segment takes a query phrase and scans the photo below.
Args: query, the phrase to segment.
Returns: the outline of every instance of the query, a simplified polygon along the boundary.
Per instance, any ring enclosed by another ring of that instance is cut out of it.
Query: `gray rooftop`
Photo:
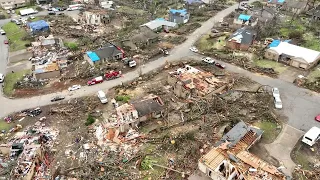
[[[238,29],[236,32],[229,37],[228,41],[236,41],[238,43],[244,44],[248,44],[250,45],[254,39],[256,35],[256,32],[253,30],[247,27],[243,27],[243,28]]]
[[[154,30],[158,28],[159,27],[165,26],[172,27],[176,27],[177,25],[177,23],[171,22],[170,21],[155,19],[157,20],[154,20],[142,25],[143,26],[145,26],[151,29],[152,30]]]
[[[238,123],[227,133],[215,144],[216,147],[227,141],[231,143],[229,146],[232,147],[236,145],[250,130],[257,134],[254,136],[257,138],[263,134],[263,131],[259,129],[247,125],[242,121],[241,121]]]

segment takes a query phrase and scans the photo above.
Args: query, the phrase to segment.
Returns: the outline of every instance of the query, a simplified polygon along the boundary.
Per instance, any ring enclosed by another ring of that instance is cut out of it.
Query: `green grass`
[[[313,69],[315,70],[312,70],[308,76],[307,75],[307,79],[311,82],[313,82],[317,79],[315,78],[320,78],[320,66],[318,66]]]
[[[220,50],[223,49],[226,44],[225,38],[227,37],[225,36],[221,36],[217,38],[211,38],[210,39],[209,34],[202,36],[198,42],[196,44],[197,48],[201,51],[210,51],[214,49]],[[220,39],[220,43],[219,41]]]
[[[313,33],[306,33],[303,36],[304,41],[305,39],[305,43],[302,44],[302,46],[316,51],[320,51],[320,46],[319,39],[316,37],[315,37]]]
[[[15,83],[23,78],[23,75],[30,73],[30,70],[25,70],[21,71],[12,73],[8,73],[5,77],[4,83],[4,87],[3,91],[5,95],[10,96],[12,95],[14,91],[14,87]]]
[[[273,122],[265,121],[261,121],[254,124],[254,125],[258,127],[264,131],[264,132],[262,136],[262,138],[263,142],[268,143],[270,143],[274,141],[278,135],[280,131],[277,130],[277,124]]]
[[[12,126],[12,124],[8,124],[8,123],[3,120],[5,119],[0,119],[0,130],[4,130],[8,131]]]
[[[137,9],[133,9],[127,6],[121,6],[121,7],[117,9],[117,11],[130,14],[142,15],[147,12],[145,12],[145,11]]]
[[[305,155],[299,151],[296,151],[295,154],[295,163],[301,165],[303,169],[311,170],[310,166],[309,168],[309,163],[310,163],[307,158],[306,155]]]
[[[291,26],[290,23],[291,20],[290,20],[286,22],[282,25],[282,28],[280,28],[280,32],[281,36],[288,37],[290,33],[290,32],[294,31],[298,31],[302,32],[306,30],[306,28],[302,23],[297,20],[292,21]]]
[[[262,59],[263,60],[254,59],[254,65],[265,68],[273,68],[276,72],[281,73],[283,72],[288,68],[286,67],[282,64],[275,61]]]
[[[23,37],[27,35],[27,33],[24,29],[19,27],[19,26],[12,22],[9,22],[2,27],[3,29],[6,33],[8,40],[9,40],[10,52],[21,50],[26,48],[25,45],[26,44],[30,43],[30,41],[25,40],[22,40]]]

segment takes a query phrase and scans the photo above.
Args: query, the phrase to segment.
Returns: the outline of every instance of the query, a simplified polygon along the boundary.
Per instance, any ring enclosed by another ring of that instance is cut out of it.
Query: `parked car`
[[[50,11],[49,10],[48,15],[56,15],[56,12],[52,11]]]
[[[105,93],[101,90],[99,91],[98,92],[98,97],[102,104],[103,103],[104,104],[108,102],[108,100]]]
[[[278,88],[274,87],[273,89],[272,87],[272,92],[274,99],[276,97],[280,97],[280,93]]]
[[[8,40],[4,40],[4,44],[9,44]]]
[[[313,127],[303,136],[302,141],[303,142],[306,144],[310,146],[313,146],[320,138],[320,128],[317,127]]]
[[[7,14],[10,14],[12,12],[9,10],[7,10]]]
[[[4,74],[0,74],[0,83],[2,83],[3,82],[5,77]]]
[[[196,47],[191,47],[190,49],[192,52],[196,52],[197,54],[198,50]]]
[[[32,15],[28,17],[31,19],[35,19],[36,18]]]
[[[100,77],[97,77],[93,79],[88,81],[87,84],[88,86],[93,85],[100,83],[102,83],[104,80],[102,76],[98,76]]]
[[[55,96],[57,97],[53,97],[51,100],[51,102],[59,101],[65,99],[65,97],[63,96]]]
[[[320,114],[316,116],[315,119],[316,121],[320,122]]]
[[[216,66],[222,69],[225,69],[226,66],[224,64],[216,63],[215,62],[215,66]]]
[[[278,109],[282,109],[282,102],[280,98],[281,97],[275,97],[274,100],[275,108]]]
[[[214,64],[215,62],[212,58],[208,57],[203,57],[201,60],[205,62],[210,64]]]
[[[7,33],[2,29],[0,29],[0,33],[1,35],[5,35]]]
[[[69,86],[68,91],[73,91],[77,90],[81,88],[81,85],[74,85],[70,87]]]
[[[11,19],[11,22],[16,22],[18,20],[15,19]]]
[[[15,21],[16,25],[21,25],[21,22],[18,20]]]

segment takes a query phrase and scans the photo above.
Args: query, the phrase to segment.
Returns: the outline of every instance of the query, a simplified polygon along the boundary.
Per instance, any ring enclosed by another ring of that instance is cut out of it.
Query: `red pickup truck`
[[[102,76],[98,76],[100,77],[97,77],[93,79],[88,81],[87,84],[87,85],[91,86],[89,85],[94,85],[100,83],[102,83],[104,81]]]

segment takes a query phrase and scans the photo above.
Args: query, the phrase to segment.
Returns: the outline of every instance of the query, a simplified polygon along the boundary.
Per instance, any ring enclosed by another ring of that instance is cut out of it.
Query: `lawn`
[[[265,143],[271,143],[276,139],[280,132],[280,129],[277,129],[277,125],[278,126],[275,122],[263,121],[261,121],[254,124],[254,126],[256,126],[263,130],[264,132],[262,136],[262,141]]]
[[[25,70],[21,71],[12,73],[9,73],[5,76],[4,87],[3,91],[5,95],[10,96],[12,95],[14,91],[14,87],[15,83],[23,78],[23,75],[30,73],[30,70]]]
[[[262,60],[254,59],[254,65],[265,68],[272,68],[277,72],[278,72],[279,74],[283,72],[288,68],[282,64],[271,60],[267,60],[263,59]]]
[[[280,32],[281,36],[286,37],[288,37],[290,33],[290,32],[294,31],[298,31],[303,32],[307,29],[306,28],[302,23],[297,20],[292,21],[292,24],[291,22],[290,20],[286,22],[282,25],[282,28],[280,28]]]
[[[3,120],[5,119],[0,119],[0,130],[4,130],[8,131],[10,128],[11,130],[12,124],[8,124],[8,123]]]
[[[315,78],[320,78],[320,66],[316,66],[318,67],[315,67],[313,71],[311,71],[309,75],[308,74],[307,79],[311,82],[313,82],[317,79]]]
[[[30,43],[30,41],[25,40],[27,41],[22,40],[23,37],[27,35],[27,33],[24,29],[19,27],[19,26],[12,22],[9,22],[2,27],[5,32],[6,32],[7,37],[9,41],[10,48],[10,52],[21,50],[26,48],[25,45],[26,44]]]
[[[221,36],[217,38],[210,38],[209,34],[202,36],[198,42],[197,41],[196,45],[199,50],[200,51],[204,51],[202,52],[213,50],[211,49],[216,49],[220,50],[223,49],[226,44],[225,40],[226,36]],[[220,39],[220,43],[219,41]]]

